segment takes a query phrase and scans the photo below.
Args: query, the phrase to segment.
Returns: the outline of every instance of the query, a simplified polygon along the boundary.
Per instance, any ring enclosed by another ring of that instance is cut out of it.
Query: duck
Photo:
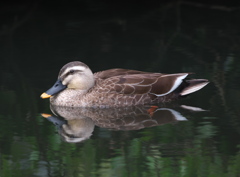
[[[168,74],[125,69],[118,68],[110,69],[93,73],[89,67],[85,63],[78,61],[73,61],[64,65],[59,72],[57,82],[48,90],[40,95],[42,99],[50,98],[50,104],[55,106],[78,107],[94,107],[99,108],[144,105],[149,105],[170,102],[186,96],[201,89],[210,82],[206,79],[185,79],[190,73],[182,73]]]

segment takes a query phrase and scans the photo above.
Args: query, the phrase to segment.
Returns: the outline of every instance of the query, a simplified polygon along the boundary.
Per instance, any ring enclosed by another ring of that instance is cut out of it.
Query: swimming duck
[[[190,74],[188,73],[166,74],[146,72],[134,70],[122,69],[111,69],[98,72],[93,74],[89,67],[85,64],[79,61],[73,61],[63,66],[60,71],[56,83],[51,88],[41,95],[41,98],[50,98],[50,104],[58,106],[83,107],[108,107],[129,106],[149,104],[155,104],[165,102],[169,102],[199,90],[209,83],[207,79],[198,79],[184,80]]]

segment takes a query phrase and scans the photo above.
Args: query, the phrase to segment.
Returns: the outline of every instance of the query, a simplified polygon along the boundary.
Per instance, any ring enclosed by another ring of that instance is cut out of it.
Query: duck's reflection
[[[42,114],[42,116],[46,118],[57,126],[59,134],[60,134],[64,141],[73,143],[80,142],[89,138],[92,134],[95,125],[104,128],[115,130],[137,130],[149,127],[157,126],[170,123],[181,121],[186,121],[187,119],[177,111],[171,108],[163,108],[156,106],[137,106],[131,107],[109,108],[100,109],[98,108],[81,108],[67,107],[51,106],[51,109],[54,115]]]

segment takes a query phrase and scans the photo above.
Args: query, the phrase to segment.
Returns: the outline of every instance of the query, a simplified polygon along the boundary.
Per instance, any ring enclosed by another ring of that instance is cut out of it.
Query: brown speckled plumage
[[[172,105],[165,107],[158,108],[157,106],[150,106],[140,105],[136,106],[116,107],[106,108],[102,109],[89,107],[65,107],[61,106],[49,105],[54,115],[48,115],[41,114],[46,118],[57,126],[58,133],[64,141],[71,143],[76,143],[81,142],[87,139],[91,136],[95,126],[96,126],[113,130],[137,130],[149,127],[159,126],[164,124],[173,123],[175,124],[179,121],[186,121],[187,119],[182,115],[178,112],[173,109]],[[154,108],[152,111],[148,111]]]
[[[208,81],[204,79],[183,80],[189,73],[168,74],[154,73],[123,69],[111,69],[95,73],[91,76],[91,71],[85,64],[75,61],[77,62],[71,62],[65,65],[61,70],[58,78],[68,87],[60,92],[52,96],[50,99],[51,104],[60,106],[83,107],[111,107],[128,106],[148,104],[152,104],[171,101],[200,89],[206,85]],[[72,86],[69,89],[70,84],[75,86],[76,88]],[[79,79],[79,83],[74,81]],[[71,84],[73,82],[76,84]]]
[[[173,108],[173,104],[168,107],[156,108],[152,114],[149,114],[149,109],[153,106],[148,106],[140,105],[136,106],[120,107],[100,109],[96,108],[85,108],[67,107],[57,106],[51,105],[50,108],[54,114],[63,118],[67,121],[72,120],[76,120],[91,119],[93,124],[103,128],[106,128],[118,130],[135,130],[140,129],[146,127],[156,126],[168,123],[180,121],[187,120],[185,117],[175,110]],[[86,127],[84,124],[82,127]]]

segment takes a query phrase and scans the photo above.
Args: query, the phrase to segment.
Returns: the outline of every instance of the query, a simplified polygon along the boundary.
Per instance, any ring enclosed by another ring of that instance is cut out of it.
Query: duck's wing
[[[149,73],[143,73],[139,74],[120,75],[101,80],[100,82],[97,82],[96,88],[98,92],[118,93],[119,94],[152,94],[156,96],[163,96],[168,94],[175,90],[182,83],[184,78],[189,74],[187,73],[171,74]]]

